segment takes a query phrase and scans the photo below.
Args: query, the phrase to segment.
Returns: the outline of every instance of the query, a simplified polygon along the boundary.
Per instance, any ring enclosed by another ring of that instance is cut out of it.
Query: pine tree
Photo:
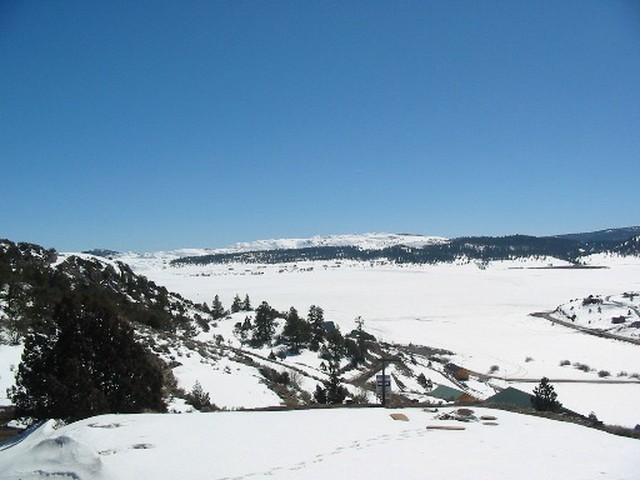
[[[348,392],[345,388],[340,385],[342,380],[339,373],[339,370],[335,364],[329,363],[329,379],[326,388],[326,396],[328,404],[340,404],[344,401],[346,397]]]
[[[359,315],[355,320],[357,328],[356,327],[357,339],[357,348],[352,356],[352,358],[355,364],[359,364],[364,362],[366,357],[367,351],[364,328],[364,321]]]
[[[243,308],[242,300],[240,298],[238,294],[236,294],[233,300],[231,307],[231,313],[235,313],[239,312],[244,309]]]
[[[319,384],[317,384],[314,394],[314,399],[316,403],[322,404],[326,404],[327,400],[326,389],[324,388]]]
[[[543,377],[539,385],[533,391],[534,395],[531,400],[533,407],[538,411],[558,411],[562,408],[562,404],[557,399],[557,395],[553,387],[549,382],[548,377]]]
[[[242,310],[245,311],[252,311],[252,308],[249,296],[250,295],[246,294],[243,302],[242,303]]]
[[[344,338],[337,329],[326,336],[327,343],[320,348],[320,357],[327,361],[326,366],[329,378],[326,384],[326,393],[327,403],[332,404],[339,404],[345,399],[348,392],[341,385],[342,380],[340,376],[340,361],[344,358],[346,351]]]
[[[225,317],[227,313],[221,301],[220,300],[218,295],[215,295],[214,299],[212,303],[210,311],[213,319],[219,319]]]
[[[292,306],[286,316],[286,322],[282,334],[282,338],[284,342],[288,347],[290,352],[294,354],[299,353],[300,349],[309,341],[310,335],[310,331],[309,324],[299,317],[297,310]]]
[[[200,411],[209,411],[215,408],[211,403],[209,393],[204,391],[203,387],[197,379],[191,391],[187,396],[187,401],[195,408]]]
[[[3,322],[9,337],[9,343],[12,345],[18,345],[28,330],[29,324],[28,308],[27,307],[29,297],[23,290],[22,285],[10,281],[7,287],[7,292],[5,298],[5,306],[4,310],[5,318]]]
[[[245,343],[252,329],[251,319],[247,316],[243,322],[237,322],[234,326],[234,335],[239,339],[241,343]]]
[[[346,352],[345,339],[337,328],[326,336],[327,343],[320,348],[320,357],[329,362],[338,365],[345,356]]]
[[[310,328],[310,335],[309,348],[314,351],[318,351],[325,335],[324,322],[324,313],[322,308],[318,306],[312,305],[309,310],[308,321]]]
[[[56,304],[51,318],[39,321],[27,335],[21,363],[16,377],[16,386],[11,389],[10,394],[19,414],[36,418],[60,418],[74,420],[108,412],[139,412],[146,409],[163,411],[165,407],[162,399],[163,375],[158,361],[135,341],[132,327],[118,316],[113,307],[106,299],[95,292],[88,294],[67,294]]]
[[[263,301],[260,306],[256,309],[254,321],[254,327],[252,341],[252,345],[259,348],[271,342],[275,329],[274,321],[277,316],[277,312],[265,301]]]

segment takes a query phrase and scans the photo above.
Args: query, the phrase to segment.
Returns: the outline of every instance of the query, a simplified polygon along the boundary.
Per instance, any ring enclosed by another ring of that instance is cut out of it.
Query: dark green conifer
[[[531,400],[534,408],[538,411],[552,411],[557,412],[562,408],[562,404],[557,399],[557,395],[553,387],[549,382],[548,377],[543,377],[540,383],[533,391],[534,395]]]

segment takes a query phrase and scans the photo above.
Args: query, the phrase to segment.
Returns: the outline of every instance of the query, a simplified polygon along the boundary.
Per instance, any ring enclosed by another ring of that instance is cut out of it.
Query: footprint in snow
[[[141,449],[145,450],[154,448],[154,445],[146,443],[139,443],[131,446],[132,449],[137,449],[137,450]]]
[[[109,429],[118,428],[122,426],[121,424],[117,423],[102,424],[96,423],[92,423],[87,426],[91,428],[96,428]]]

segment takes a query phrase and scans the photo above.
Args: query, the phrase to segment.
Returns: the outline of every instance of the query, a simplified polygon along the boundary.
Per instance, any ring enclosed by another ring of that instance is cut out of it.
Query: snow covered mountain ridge
[[[110,250],[97,249],[85,252],[104,257],[122,255],[143,257],[148,259],[159,258],[173,259],[188,256],[239,253],[254,251],[264,251],[288,249],[297,249],[323,247],[354,247],[369,250],[379,250],[396,246],[405,246],[418,248],[430,245],[438,245],[446,243],[450,240],[445,237],[403,233],[398,234],[390,233],[367,233],[359,234],[319,235],[307,238],[291,238],[265,239],[246,242],[237,242],[228,247],[216,248],[185,248],[173,250],[140,253],[134,252],[118,252]]]
[[[554,244],[562,249],[580,247],[582,254],[595,253],[594,250],[615,250],[617,246],[623,254],[634,254],[640,233],[640,226],[610,229],[600,231],[539,237],[524,235],[513,235],[502,237],[475,236],[456,238],[429,235],[402,233],[387,233],[381,232],[358,234],[318,235],[306,238],[299,237],[268,239],[244,242],[238,242],[227,247],[215,248],[184,248],[172,250],[149,252],[119,252],[111,250],[97,249],[84,252],[94,255],[126,261],[143,260],[147,263],[157,263],[170,262],[180,258],[213,255],[230,255],[257,252],[330,248],[349,248],[372,252],[399,247],[406,247],[410,249],[434,248],[439,249],[459,245],[480,245],[481,250],[496,245],[503,246],[509,243],[520,244],[524,241],[534,244]],[[633,246],[620,246],[625,241]]]
[[[403,233],[398,234],[388,233],[366,233],[362,234],[318,235],[308,238],[292,238],[266,239],[247,242],[238,242],[228,247],[218,248],[184,248],[173,250],[140,253],[134,252],[118,252],[110,250],[96,249],[84,252],[90,254],[107,258],[120,260],[135,266],[139,269],[162,265],[185,257],[192,258],[213,255],[230,255],[251,252],[265,252],[283,250],[298,250],[311,248],[334,247],[350,247],[364,250],[377,251],[392,247],[403,246],[414,248],[421,248],[427,246],[443,245],[451,241],[445,237]]]
[[[349,246],[369,250],[379,250],[400,245],[419,248],[428,245],[444,244],[449,240],[443,237],[419,235],[415,234],[367,233],[363,234],[316,236],[309,238],[291,238],[262,240],[237,243],[227,249],[216,249],[213,253],[233,253],[251,251],[263,251],[285,249],[294,249],[324,247],[338,247]]]

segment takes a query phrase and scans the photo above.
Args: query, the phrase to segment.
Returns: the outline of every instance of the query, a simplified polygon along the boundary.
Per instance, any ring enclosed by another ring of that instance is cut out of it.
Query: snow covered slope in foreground
[[[279,412],[226,412],[185,415],[108,415],[90,418],[54,431],[51,421],[21,443],[0,452],[0,477],[7,480],[32,480],[46,478],[70,478],[104,480],[148,479],[241,479],[245,478],[312,479],[347,478],[352,479],[401,478],[405,480],[432,478],[491,480],[509,479],[530,480],[562,478],[579,479],[637,479],[640,468],[640,441],[615,436],[576,425],[501,411],[475,409],[475,416],[496,415],[496,421],[463,423],[435,419],[436,414],[416,409],[402,409],[409,421],[394,421],[390,410],[370,408]],[[427,430],[427,426],[464,426],[464,430]]]

